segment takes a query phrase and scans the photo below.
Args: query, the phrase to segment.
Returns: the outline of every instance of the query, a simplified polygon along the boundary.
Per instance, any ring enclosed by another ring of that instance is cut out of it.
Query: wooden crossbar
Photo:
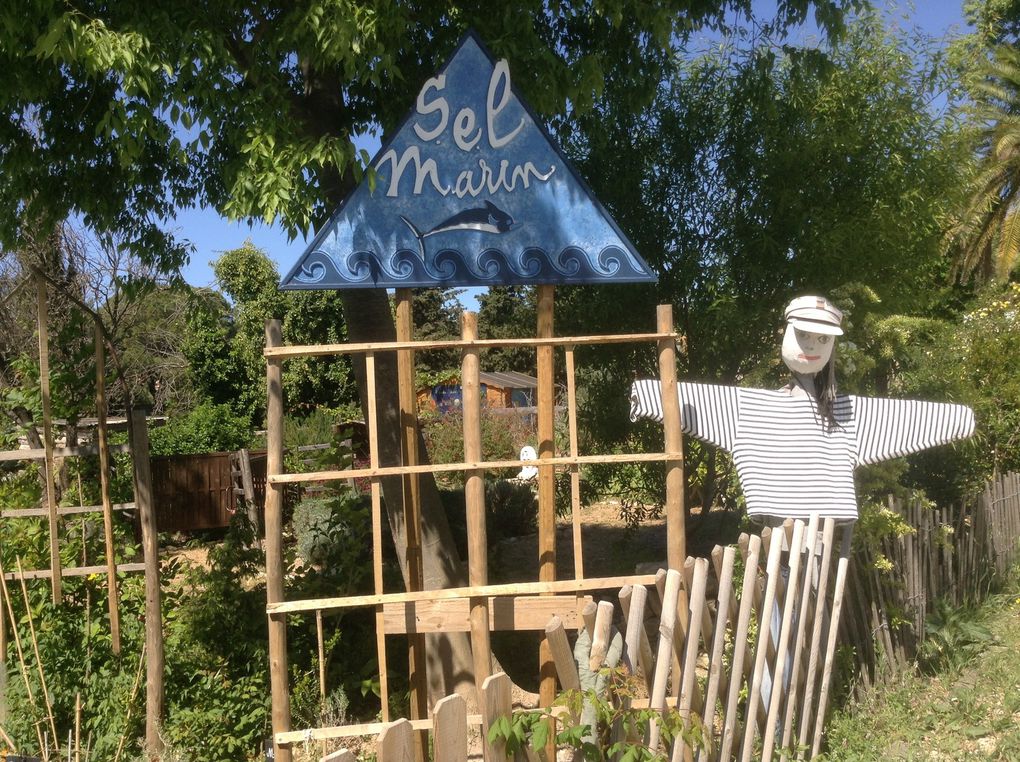
[[[45,448],[37,449],[24,449],[4,451],[0,452],[0,462],[36,460],[45,460],[46,456]],[[94,445],[85,445],[77,447],[54,448],[52,454],[54,458],[91,456],[98,455],[98,447]],[[109,452],[114,453],[123,453],[130,452],[130,446],[125,443],[123,444],[109,446]]]
[[[88,576],[94,574],[104,574],[108,571],[106,565],[99,566],[69,567],[60,569],[61,577],[73,577]],[[51,579],[53,575],[50,569],[44,570],[31,570],[19,572],[8,572],[3,575],[5,580],[32,579]],[[129,563],[116,565],[117,572],[135,572],[144,571],[145,567],[144,563]]]
[[[651,585],[655,583],[655,575],[632,575],[557,581],[496,584],[478,586],[383,594],[370,594],[353,596],[286,601],[267,604],[266,611],[271,616],[292,613],[383,605],[394,603],[401,604],[409,602],[477,597],[531,595],[574,592],[616,588],[629,584]]]
[[[47,508],[40,508],[16,509],[11,509],[0,511],[0,518],[15,518],[40,517],[48,515]],[[91,506],[70,506],[58,507],[56,515],[61,516],[91,513],[101,513],[105,508],[101,505],[93,505]],[[118,511],[134,510],[137,506],[134,502],[111,504],[111,510]]]
[[[344,354],[356,354],[407,350],[478,349],[512,347],[565,346],[650,342],[665,339],[684,340],[678,333],[665,333],[613,334],[614,335],[505,339],[477,339],[469,341],[458,339],[427,341],[406,341],[336,344],[298,345],[267,347],[264,351],[264,357],[277,359]]]
[[[465,463],[450,463],[340,470],[331,470],[302,473],[270,474],[267,481],[271,484],[303,483],[333,480],[343,480],[413,474],[520,468],[524,466],[542,466],[565,467],[576,465],[648,462],[659,462],[676,457],[668,453],[640,453],[638,454],[613,454],[544,458],[527,461],[515,460],[485,461]]]

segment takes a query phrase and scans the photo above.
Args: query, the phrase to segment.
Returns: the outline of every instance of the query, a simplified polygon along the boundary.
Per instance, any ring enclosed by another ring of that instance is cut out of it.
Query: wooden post
[[[373,476],[371,480],[371,502],[373,577],[374,592],[381,595],[384,591],[382,549],[382,504],[381,481],[379,476]],[[378,418],[376,383],[375,356],[373,352],[368,352],[365,357],[367,421],[371,467],[379,468]],[[381,706],[381,717],[384,722],[389,722],[389,697],[387,656],[386,652],[383,607],[378,604],[375,608],[377,657],[378,663]]]
[[[552,581],[556,579],[556,555],[555,536],[556,532],[555,485],[555,469],[551,466],[540,466],[538,470],[538,533],[539,581]],[[554,347],[541,345],[537,350],[537,373],[538,379],[537,406],[538,459],[555,457],[554,427],[555,412]],[[555,287],[551,285],[538,285],[537,290],[537,336],[540,339],[554,336],[554,301]],[[540,672],[540,706],[547,707],[551,706],[556,694],[555,666],[550,647],[544,638],[539,650]]]
[[[266,559],[267,603],[278,603],[284,600],[284,575],[282,551],[282,531],[283,485],[273,483],[269,477],[283,473],[283,418],[282,361],[269,358],[267,365],[267,479],[264,514]],[[286,618],[284,614],[269,615],[268,630],[271,685],[272,729],[274,734],[291,730],[286,637]],[[278,320],[267,320],[265,326],[267,349],[282,345],[282,323]],[[277,745],[274,740],[275,762],[291,762],[291,748]]]
[[[419,465],[416,385],[414,350],[400,350],[397,356],[399,398],[403,465],[408,466]],[[407,590],[411,592],[423,590],[423,563],[421,547],[421,501],[419,477],[416,473],[403,476],[403,509],[406,544]],[[428,695],[426,643],[424,634],[409,634],[409,678],[411,719],[425,719],[428,714]],[[413,341],[413,299],[411,289],[396,289],[396,341]],[[427,746],[427,731],[416,733],[415,757],[420,762],[424,759]]]
[[[583,554],[581,530],[580,503],[580,478],[579,467],[576,463],[570,466],[571,492],[571,511],[574,566],[574,579],[580,579],[584,578],[583,565]],[[565,359],[567,375],[568,405],[568,423],[570,456],[575,457],[579,456],[578,443],[576,389],[576,379],[574,357],[574,348],[570,346],[565,349]]]
[[[259,512],[256,503],[254,481],[251,465],[250,451],[243,447],[238,453],[238,463],[241,473],[242,491],[246,506],[246,512],[253,531],[256,545],[259,535],[260,529]]]
[[[108,605],[111,629],[112,649],[115,655],[120,655],[119,595],[116,576],[116,556],[113,529],[113,517],[109,478],[109,456],[105,386],[105,367],[104,344],[102,327],[97,320],[95,327],[96,399],[97,421],[97,431],[96,435],[99,458],[101,502],[102,502],[108,591]]]
[[[658,359],[660,376],[666,460],[666,499],[667,553],[668,567],[675,569],[681,569],[686,559],[685,494],[682,428],[677,382],[675,341],[672,337],[658,340]],[[657,306],[657,332],[662,333],[672,333],[674,329],[672,306],[666,304]]]
[[[469,576],[469,585],[474,586],[487,585],[487,556],[488,550],[485,514],[484,471],[474,470],[465,472],[465,494]],[[463,350],[461,379],[463,420],[464,458],[467,463],[482,461],[480,373],[479,354],[477,349],[468,347]],[[472,597],[470,603],[471,639],[475,680],[481,704],[481,687],[491,673],[491,662],[488,601],[483,597]],[[462,337],[464,341],[474,341],[478,338],[476,313],[465,311],[462,315]]]
[[[8,682],[7,661],[8,646],[7,637],[6,615],[2,589],[0,592],[0,727],[7,722],[7,686]]]
[[[52,595],[54,602],[59,604],[62,600],[61,587],[61,565],[59,553],[58,523],[54,474],[54,443],[52,427],[51,398],[49,366],[47,317],[47,291],[45,281],[40,275],[37,279],[37,321],[40,381],[44,435],[46,500],[47,502]]]
[[[159,758],[163,749],[159,731],[164,713],[164,647],[161,614],[158,537],[153,498],[148,436],[145,412],[132,407],[130,414],[131,447],[134,470],[135,500],[140,519],[145,573],[146,602],[145,607],[146,679],[146,731],[145,752],[149,759]]]

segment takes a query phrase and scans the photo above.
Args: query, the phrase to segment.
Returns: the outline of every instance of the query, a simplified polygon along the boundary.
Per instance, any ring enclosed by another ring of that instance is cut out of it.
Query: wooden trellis
[[[675,365],[678,336],[674,333],[670,306],[659,306],[656,333],[590,336],[554,337],[551,330],[551,287],[539,287],[539,336],[535,338],[478,340],[475,315],[466,312],[460,340],[412,341],[409,326],[409,293],[398,293],[398,340],[394,342],[300,346],[283,346],[279,321],[267,322],[268,450],[266,516],[267,589],[274,730],[278,759],[289,759],[289,745],[300,739],[364,734],[364,726],[295,731],[290,728],[286,649],[286,616],[369,605],[375,609],[383,720],[389,719],[385,636],[398,633],[410,635],[413,721],[426,721],[426,705],[422,651],[425,632],[470,632],[478,690],[491,673],[490,630],[504,627],[542,630],[552,613],[574,623],[585,592],[635,582],[635,577],[585,578],[580,533],[579,466],[590,464],[665,462],[667,470],[667,544],[670,565],[679,565],[685,557],[682,452]],[[374,594],[287,602],[284,597],[282,555],[282,490],[285,485],[367,477],[371,483]],[[368,468],[295,474],[283,473],[282,362],[289,358],[339,354],[364,356],[366,366],[370,463]],[[676,412],[665,419],[665,452],[581,455],[578,447],[574,348],[619,343],[654,343],[657,348],[665,407]],[[479,354],[488,348],[528,347],[546,355],[561,346],[566,358],[569,455],[556,455],[552,449],[553,396],[551,365],[539,373],[539,460],[482,461],[480,439]],[[375,357],[380,352],[397,352],[405,443],[417,442],[416,404],[407,373],[413,379],[413,353],[449,349],[461,350],[464,421],[464,458],[461,462],[420,465],[406,456],[417,448],[406,443],[403,464],[381,467],[378,450]],[[526,465],[539,467],[539,581],[507,585],[488,585],[483,477],[486,470],[516,468]],[[420,536],[414,481],[420,473],[463,472],[466,476],[469,585],[460,589],[422,591],[420,580]],[[409,510],[407,562],[410,573],[409,591],[386,594],[382,582],[382,533],[381,478],[396,475],[406,480]],[[553,491],[542,487],[560,467],[571,474],[571,516],[574,533],[574,578],[555,580],[555,512]],[[553,652],[544,645],[541,654],[543,676],[554,680]],[[654,577],[637,577],[637,583],[651,584]],[[418,743],[416,754],[420,760],[424,744]]]
[[[0,513],[0,520],[47,517],[50,566],[44,569],[22,569],[19,560],[17,572],[0,568],[3,581],[49,579],[54,603],[62,602],[62,578],[106,573],[112,648],[117,655],[121,651],[119,600],[116,574],[144,572],[146,589],[146,642],[148,677],[146,747],[153,750],[160,746],[158,726],[163,714],[163,642],[160,603],[158,542],[150,473],[148,435],[144,411],[132,410],[128,419],[130,444],[110,447],[108,440],[104,339],[101,327],[97,323],[94,332],[94,348],[96,371],[96,432],[94,445],[55,448],[51,402],[47,322],[48,300],[46,281],[40,274],[36,276],[38,351],[42,408],[43,448],[0,452],[0,462],[42,462],[45,484],[42,506],[4,509]],[[102,513],[105,548],[105,564],[63,567],[60,558],[59,530],[61,517]],[[99,456],[101,503],[97,505],[57,506],[55,473],[57,458]],[[142,539],[143,563],[117,563],[113,531],[113,512],[137,510]],[[135,501],[113,504],[110,494],[110,455],[116,452],[129,452],[132,458]],[[0,664],[6,664],[7,648],[4,584],[0,589]]]

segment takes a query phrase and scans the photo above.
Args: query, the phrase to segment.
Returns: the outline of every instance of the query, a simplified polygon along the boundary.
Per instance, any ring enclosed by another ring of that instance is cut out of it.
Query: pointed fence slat
[[[443,699],[436,703],[434,710],[434,759],[446,762],[467,762],[467,708],[465,699],[461,696],[454,694]]]

